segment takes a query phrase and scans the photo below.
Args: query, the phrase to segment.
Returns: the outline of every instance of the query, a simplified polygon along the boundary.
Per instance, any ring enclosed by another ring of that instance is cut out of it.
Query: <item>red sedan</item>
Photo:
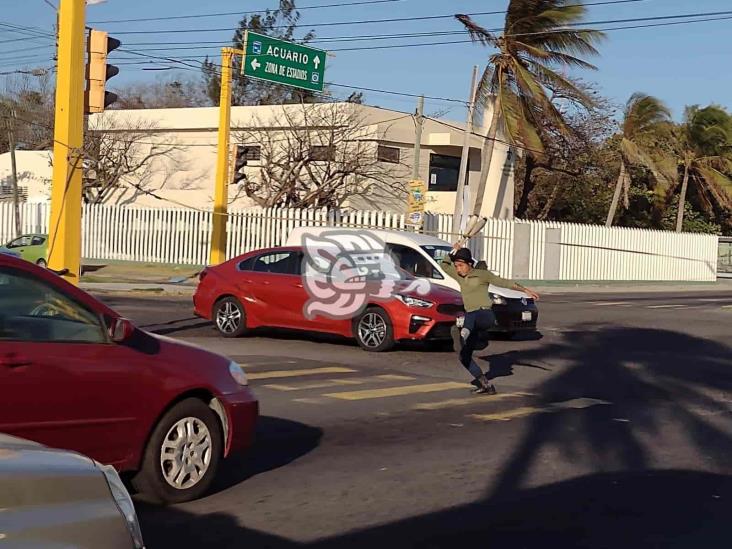
[[[252,444],[259,405],[240,366],[223,357],[198,348],[141,331],[99,301],[50,272],[13,257],[0,254],[0,431],[33,440],[48,446],[78,451],[106,464],[113,464],[120,472],[134,472],[133,486],[163,502],[181,502],[199,497],[209,488],[221,459]]]
[[[258,327],[276,327],[328,333],[355,338],[359,345],[367,351],[385,351],[401,340],[450,340],[450,330],[462,308],[462,301],[458,291],[420,281],[403,271],[389,281],[389,294],[376,297],[382,290],[383,281],[375,280],[360,286],[362,293],[370,296],[353,315],[332,315],[322,312],[327,306],[313,308],[321,313],[308,314],[308,306],[312,307],[313,289],[306,288],[308,281],[302,274],[304,253],[300,247],[282,247],[255,251],[203,270],[194,298],[195,313],[201,317],[213,321],[219,333],[225,337],[239,337]],[[358,298],[357,294],[333,296],[323,287],[323,299],[331,301],[327,305],[340,304],[344,310]]]

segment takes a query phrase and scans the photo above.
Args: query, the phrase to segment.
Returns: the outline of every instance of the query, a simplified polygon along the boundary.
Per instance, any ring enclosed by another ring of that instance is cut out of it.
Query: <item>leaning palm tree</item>
[[[650,155],[646,152],[641,144],[644,139],[666,127],[670,121],[670,111],[658,98],[641,93],[634,93],[627,102],[625,109],[620,138],[620,170],[606,222],[607,227],[612,226],[620,199],[624,193],[624,207],[628,208],[628,192],[631,180],[627,165],[641,165],[650,170],[656,180],[664,178]]]
[[[685,114],[685,118],[679,129],[679,163],[682,170],[681,190],[679,196],[676,226],[676,232],[681,232],[683,226],[684,210],[690,182],[694,184],[701,205],[707,212],[712,213],[715,204],[722,209],[732,210],[732,161],[730,157],[732,142],[732,117],[724,108],[714,105],[701,109],[697,106],[687,107]]]
[[[580,0],[510,0],[502,34],[497,35],[479,25],[466,15],[455,16],[465,26],[473,41],[499,50],[490,56],[488,65],[480,81],[478,93],[480,107],[492,106],[491,122],[483,149],[481,178],[474,197],[472,214],[480,214],[496,139],[501,129],[512,144],[534,154],[541,154],[544,149],[541,136],[543,125],[539,122],[540,116],[555,128],[567,134],[571,133],[561,112],[549,98],[546,87],[550,85],[556,90],[566,90],[566,95],[588,106],[593,104],[593,98],[556,70],[561,67],[596,68],[578,56],[597,54],[595,43],[604,36],[601,32],[587,29],[573,28],[585,17],[586,9]]]

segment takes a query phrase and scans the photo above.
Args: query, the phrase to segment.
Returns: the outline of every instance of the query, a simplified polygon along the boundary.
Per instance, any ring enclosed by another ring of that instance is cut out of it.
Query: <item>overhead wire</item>
[[[319,22],[302,25],[308,28],[373,24],[377,24],[448,19],[454,19],[455,13],[448,14],[404,17],[381,19],[359,20],[328,22]],[[115,35],[150,34],[170,34],[192,32],[220,32],[241,30],[237,27],[227,27],[223,28],[193,29],[161,29],[155,30],[115,31]],[[594,6],[624,4],[644,2],[648,0],[605,0],[603,1],[581,4],[585,6]],[[491,11],[476,12],[465,14],[472,17],[476,17],[490,15],[501,15],[506,13],[506,10]],[[267,27],[268,30],[287,28],[291,25],[275,25]],[[573,5],[566,7],[575,7]]]
[[[271,9],[269,10],[243,11],[212,13],[195,14],[171,16],[151,17],[127,19],[105,20],[91,21],[90,24],[111,24],[131,22],[165,21],[170,20],[193,19],[227,16],[241,16],[261,14],[276,11]],[[369,5],[403,2],[405,0],[362,0],[360,1],[318,5],[304,6],[297,7],[296,11],[331,8],[341,8],[345,7]]]

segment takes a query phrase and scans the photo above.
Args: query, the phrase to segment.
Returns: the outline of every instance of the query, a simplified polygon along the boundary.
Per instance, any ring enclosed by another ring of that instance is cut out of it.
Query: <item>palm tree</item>
[[[628,164],[642,165],[650,170],[656,180],[664,177],[659,171],[651,157],[643,148],[641,144],[643,138],[657,132],[663,127],[667,127],[670,120],[670,111],[660,100],[652,96],[637,92],[632,95],[626,104],[621,131],[620,152],[620,170],[606,222],[607,227],[612,226],[620,199],[621,193],[625,192],[625,201],[624,206],[628,208],[628,191],[631,181],[628,171]]]
[[[586,105],[593,104],[593,98],[554,69],[559,66],[592,69],[596,68],[578,56],[598,54],[594,45],[604,34],[594,30],[574,28],[584,17],[586,9],[579,0],[510,0],[502,35],[497,35],[479,25],[466,15],[454,16],[465,26],[473,41],[499,50],[489,57],[489,63],[482,76],[478,91],[479,104],[484,108],[492,103],[491,121],[482,154],[482,171],[479,185],[474,196],[473,213],[480,214],[496,138],[501,127],[512,144],[525,149],[533,154],[541,154],[544,148],[540,134],[543,126],[539,121],[540,116],[561,132],[569,134],[571,130],[566,125],[563,115],[548,96],[547,87],[566,91],[566,95]]]
[[[679,128],[678,140],[679,144],[680,167],[682,171],[682,176],[676,224],[676,232],[681,232],[683,225],[684,210],[690,182],[694,184],[701,206],[708,212],[713,212],[713,205],[726,209],[732,209],[732,188],[730,150],[732,146],[732,118],[724,108],[714,105],[701,109],[697,105],[686,109],[684,121]]]

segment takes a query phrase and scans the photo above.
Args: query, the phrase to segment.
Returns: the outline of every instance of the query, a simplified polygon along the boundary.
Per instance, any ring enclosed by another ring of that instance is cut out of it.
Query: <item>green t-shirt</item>
[[[441,266],[448,275],[457,281],[460,286],[464,307],[467,312],[474,311],[486,307],[492,307],[492,301],[488,289],[489,284],[511,289],[514,288],[516,283],[510,280],[498,276],[487,270],[473,268],[466,277],[459,276],[453,264],[451,257],[448,255],[441,261]]]

